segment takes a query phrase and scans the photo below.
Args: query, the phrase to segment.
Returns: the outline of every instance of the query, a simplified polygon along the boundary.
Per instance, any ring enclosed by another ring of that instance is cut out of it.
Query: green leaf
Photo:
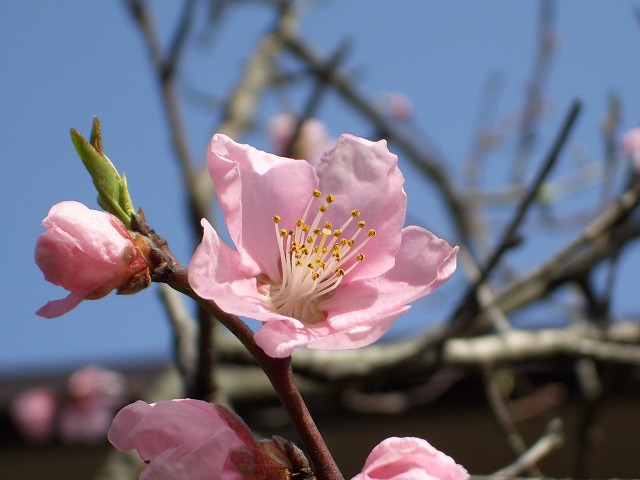
[[[97,153],[103,155],[101,134],[99,118],[95,116],[93,121],[91,133],[90,138],[90,144],[96,149]]]
[[[89,142],[76,129],[71,129],[71,137],[77,152],[91,176],[98,193],[98,204],[106,211],[114,215],[130,227],[130,215],[135,211],[127,188],[126,177],[120,175],[114,166],[102,150],[102,143],[99,120],[95,117]]]

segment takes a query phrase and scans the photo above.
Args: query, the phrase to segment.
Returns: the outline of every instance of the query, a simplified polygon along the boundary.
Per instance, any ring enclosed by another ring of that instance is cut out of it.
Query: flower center
[[[322,193],[318,190],[314,190],[301,218],[296,221],[295,228],[287,229],[278,226],[282,218],[276,214],[273,218],[282,271],[282,282],[270,285],[269,298],[275,310],[284,315],[292,317],[308,324],[317,323],[325,319],[317,307],[319,302],[338,287],[344,277],[350,273],[366,256],[358,251],[377,233],[372,229],[368,230],[366,238],[357,245],[356,240],[365,226],[365,221],[355,221],[361,213],[354,209],[339,229],[334,229],[331,222],[322,219],[335,199],[330,193],[324,199],[311,223],[307,223],[307,217],[314,203],[321,202]]]

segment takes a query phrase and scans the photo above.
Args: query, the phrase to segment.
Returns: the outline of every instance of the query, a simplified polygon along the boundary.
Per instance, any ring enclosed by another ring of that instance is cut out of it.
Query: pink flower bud
[[[67,201],[54,205],[41,224],[48,230],[39,236],[35,251],[35,260],[47,281],[65,288],[71,292],[66,298],[49,302],[37,311],[38,315],[48,318],[53,318],[68,312],[85,299],[100,299],[116,288],[127,293],[134,293],[150,283],[147,265],[140,247],[121,221],[112,215],[101,211],[91,210],[79,202]],[[130,288],[134,282],[140,286],[136,289]]]
[[[361,473],[355,476],[352,480],[466,480],[469,476],[466,470],[455,462],[452,458],[437,450],[426,441],[419,438],[407,437],[401,438],[393,437],[385,440],[376,446],[369,455]]]

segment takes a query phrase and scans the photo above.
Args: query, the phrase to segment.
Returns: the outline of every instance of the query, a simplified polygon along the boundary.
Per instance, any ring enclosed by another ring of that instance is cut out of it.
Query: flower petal
[[[50,319],[58,317],[68,312],[77,306],[85,297],[86,293],[81,291],[75,291],[70,293],[63,299],[48,301],[46,304],[36,311],[36,314],[42,317]]]
[[[259,295],[255,278],[260,272],[249,268],[258,268],[254,265],[243,265],[241,256],[238,251],[232,249],[222,241],[215,230],[207,220],[203,219],[201,223],[203,230],[203,240],[197,248],[190,262],[188,269],[189,283],[196,293],[202,297],[216,302],[221,309],[237,315],[252,316],[257,313],[256,304],[261,305],[265,304],[265,300]]]
[[[124,451],[135,449],[143,460],[151,464],[140,475],[140,479],[167,480],[178,478],[188,478],[196,480],[207,480],[211,478],[219,478],[227,480],[238,480],[242,479],[238,472],[228,468],[228,456],[231,449],[245,445],[220,414],[218,406],[202,401],[186,399],[182,400],[164,401],[153,404],[138,401],[123,408],[115,417],[108,434],[109,441],[118,449]]]
[[[36,263],[42,271],[45,279],[49,282],[63,287],[70,291],[79,290],[90,292],[104,285],[105,294],[117,286],[127,272],[129,266],[122,260],[118,262],[106,261],[102,258],[97,258],[86,254],[81,247],[82,238],[75,238],[57,227],[52,227],[38,237],[34,257]]]
[[[349,274],[351,280],[370,277],[377,277],[393,266],[395,254],[400,246],[400,233],[405,220],[407,200],[403,187],[404,178],[397,165],[398,158],[387,149],[386,141],[373,142],[350,135],[343,135],[339,138],[336,148],[324,155],[317,169],[317,173],[320,180],[319,189],[326,194],[333,194],[336,199],[325,215],[337,229],[350,215],[352,210],[356,209],[360,211],[362,216],[357,219],[366,221],[366,230],[375,228],[376,234],[361,251],[367,259]],[[362,242],[365,238],[363,234],[356,243]]]
[[[67,241],[73,244],[81,251],[93,259],[107,263],[122,263],[122,253],[131,245],[131,238],[122,236],[122,231],[116,229],[112,223],[113,216],[104,212],[90,209],[81,203],[73,201],[63,201],[53,206],[46,217],[42,222],[42,226],[48,229],[54,229],[61,235],[66,234]]]
[[[334,328],[341,330],[348,330],[356,326],[367,324],[431,292],[450,278],[456,267],[457,247],[453,248],[446,242],[425,229],[415,226],[411,226],[402,230],[402,242],[394,267],[378,278],[364,279],[342,285],[336,291],[334,295],[321,303],[320,308],[328,313],[328,319]]]
[[[208,166],[231,237],[242,257],[244,265],[252,261],[274,281],[280,278],[279,259],[273,220],[275,214],[279,215],[285,228],[291,228],[302,214],[307,203],[318,183],[313,167],[306,162],[293,160],[260,151],[250,146],[239,144],[224,135],[216,134],[211,141],[208,152]]]
[[[345,330],[338,330],[332,327],[330,322],[326,321],[321,324],[310,326],[289,321],[267,322],[256,332],[255,337],[256,343],[271,357],[281,358],[291,355],[296,348],[306,347],[312,349],[334,350],[345,349],[354,349],[369,345],[376,341],[387,331],[398,316],[407,312],[410,307],[406,306],[397,311],[376,319],[376,321],[361,325],[357,325]]]

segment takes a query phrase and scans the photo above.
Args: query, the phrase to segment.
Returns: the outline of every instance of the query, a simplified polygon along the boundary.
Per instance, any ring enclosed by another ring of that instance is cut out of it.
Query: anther
[[[371,237],[375,235],[376,233],[377,232],[373,229],[370,229],[368,232],[368,236]]]
[[[321,191],[316,189],[314,189],[313,192],[313,197],[318,198],[322,195]]]
[[[326,196],[326,202],[329,204],[333,203],[335,200],[335,199],[334,195],[330,194]]]
[[[274,223],[277,224],[281,221],[281,217],[279,215],[275,215],[273,218]]]
[[[360,229],[364,228],[365,224],[366,224],[365,221],[359,221],[358,224],[358,228],[360,228]]]
[[[357,218],[361,215],[360,214],[359,210],[355,209],[353,211],[352,209],[351,215],[353,218]]]

